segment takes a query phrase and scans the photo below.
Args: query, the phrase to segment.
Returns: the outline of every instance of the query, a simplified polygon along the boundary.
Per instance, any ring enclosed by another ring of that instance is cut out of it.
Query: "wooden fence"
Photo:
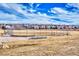
[[[29,29],[31,30],[10,30],[11,34],[10,32],[10,35],[17,36],[40,36],[38,35],[43,36],[56,36],[54,35],[58,36],[65,35],[69,35],[69,31],[64,31],[52,30],[35,30]],[[3,36],[7,30],[0,30],[0,36]],[[9,31],[9,30],[8,29],[8,31]]]

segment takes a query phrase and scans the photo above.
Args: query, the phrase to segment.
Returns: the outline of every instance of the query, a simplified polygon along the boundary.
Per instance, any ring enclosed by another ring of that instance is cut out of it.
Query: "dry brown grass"
[[[47,39],[43,39],[33,40],[26,40],[16,41],[5,43],[7,44],[11,47],[8,49],[0,49],[0,55],[9,55],[12,56],[10,55],[14,56],[18,56],[16,55],[21,56],[19,55],[23,56],[21,55],[30,56],[51,56],[55,55],[53,56],[62,55],[66,56],[69,55],[79,55],[79,32],[77,31],[70,31],[68,32],[72,35],[66,36],[48,36]]]

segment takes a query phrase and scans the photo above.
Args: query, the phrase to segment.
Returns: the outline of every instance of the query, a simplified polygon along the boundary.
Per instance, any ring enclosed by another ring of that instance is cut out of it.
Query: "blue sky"
[[[77,3],[0,3],[0,23],[24,23],[39,24],[60,24],[75,25],[79,25],[79,4]]]

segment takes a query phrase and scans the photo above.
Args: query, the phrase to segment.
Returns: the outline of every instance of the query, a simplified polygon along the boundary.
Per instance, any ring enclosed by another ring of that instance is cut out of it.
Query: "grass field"
[[[0,51],[0,55],[4,55],[15,56],[23,56],[21,55],[30,56],[54,56],[52,55],[56,56],[60,55],[64,56],[62,55],[66,56],[75,55],[79,55],[79,31],[69,31],[68,33],[71,35],[59,36],[47,36],[47,38],[45,39],[37,39],[33,40],[35,39],[31,40],[33,39],[29,40],[18,40],[10,42],[6,42],[4,45],[8,44],[7,45],[11,48],[6,49],[8,48],[2,49],[1,47]],[[59,32],[61,32],[60,30]]]

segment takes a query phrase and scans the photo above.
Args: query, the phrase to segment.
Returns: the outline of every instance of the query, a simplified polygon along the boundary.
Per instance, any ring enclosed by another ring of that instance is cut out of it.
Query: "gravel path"
[[[6,42],[19,40],[27,40],[31,37],[0,37],[0,42]]]
[[[19,40],[23,40],[36,39],[46,39],[48,37],[44,36],[34,36],[30,37],[0,37],[0,42],[7,42]]]

